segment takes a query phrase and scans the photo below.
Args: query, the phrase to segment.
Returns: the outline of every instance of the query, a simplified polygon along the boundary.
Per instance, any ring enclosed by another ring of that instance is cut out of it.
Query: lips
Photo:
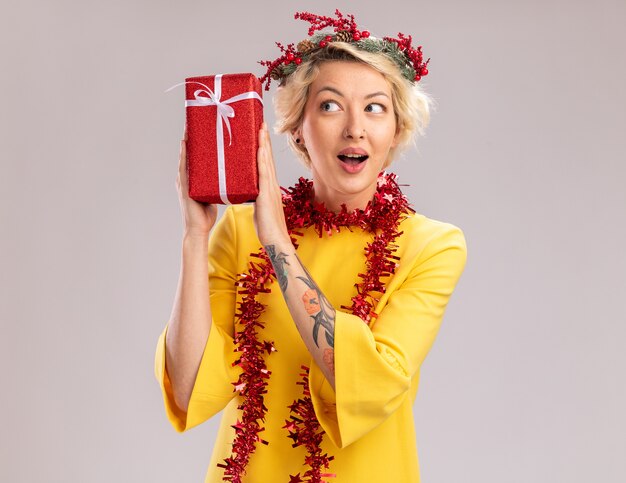
[[[359,173],[366,166],[365,162],[369,157],[368,153],[364,150],[359,148],[346,148],[338,153],[337,157],[341,162],[341,166],[347,173],[354,174]]]

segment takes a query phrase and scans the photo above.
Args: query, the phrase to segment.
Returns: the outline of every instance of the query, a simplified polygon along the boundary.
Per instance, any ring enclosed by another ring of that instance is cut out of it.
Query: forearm
[[[306,346],[317,364],[322,370],[330,385],[335,389],[334,349],[335,310],[319,288],[298,257],[294,247],[290,242],[285,242],[264,246],[271,260],[282,292],[294,322]]]
[[[207,258],[208,252],[208,238],[204,236],[185,236],[183,239],[181,268],[177,290],[166,336],[166,369],[171,382],[176,404],[186,412],[211,326],[211,313],[209,295],[208,268]]]

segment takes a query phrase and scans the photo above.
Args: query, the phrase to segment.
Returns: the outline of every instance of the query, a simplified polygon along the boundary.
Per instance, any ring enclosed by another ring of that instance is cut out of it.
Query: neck
[[[338,227],[359,226],[369,232],[374,232],[380,228],[388,227],[390,223],[398,225],[405,216],[414,211],[410,206],[407,199],[402,193],[393,173],[389,173],[377,180],[375,191],[372,197],[357,204],[348,205],[345,201],[346,209],[350,206],[353,210],[345,213],[340,210],[341,200],[335,197],[327,198],[316,196],[312,180],[301,177],[295,185],[286,189],[283,198],[285,220],[289,233],[295,233],[295,229],[305,227],[314,226],[320,237],[325,233],[336,231]],[[311,202],[312,200],[324,204],[322,208],[316,208]],[[374,200],[371,210],[364,210],[368,202]],[[332,211],[326,203],[329,198],[336,211]],[[350,197],[347,201],[354,201],[354,197]]]
[[[352,212],[357,209],[364,210],[369,202],[372,200],[376,191],[376,184],[364,191],[358,194],[340,193],[331,190],[318,183],[314,183],[314,198],[315,202],[324,204],[327,210],[337,213],[341,211],[342,204],[345,204],[348,212]]]

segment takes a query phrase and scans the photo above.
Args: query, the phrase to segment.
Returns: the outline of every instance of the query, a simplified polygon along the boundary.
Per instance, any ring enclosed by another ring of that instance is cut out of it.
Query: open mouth
[[[349,154],[345,154],[343,155],[339,155],[337,156],[341,161],[345,163],[354,165],[359,164],[367,160],[369,156],[365,155]]]

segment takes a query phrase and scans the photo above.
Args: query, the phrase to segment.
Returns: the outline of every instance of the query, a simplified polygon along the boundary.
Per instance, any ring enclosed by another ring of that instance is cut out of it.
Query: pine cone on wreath
[[[271,71],[270,75],[271,79],[276,80],[278,80],[282,78],[283,77],[282,66],[277,66]]]
[[[345,42],[349,43],[353,40],[353,36],[351,32],[350,31],[342,30],[344,31],[339,31],[335,36],[334,41],[339,42]]]
[[[315,48],[316,46],[313,42],[307,39],[300,41],[297,45],[297,51],[303,54]]]

